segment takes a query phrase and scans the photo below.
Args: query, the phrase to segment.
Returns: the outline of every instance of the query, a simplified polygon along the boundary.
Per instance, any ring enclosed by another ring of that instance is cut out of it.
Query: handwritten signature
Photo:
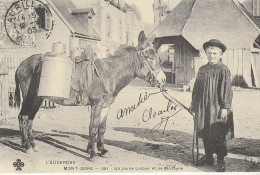
[[[163,132],[163,134],[168,123],[168,120],[174,116],[183,109],[181,108],[180,107],[178,111],[177,109],[178,105],[175,104],[170,101],[168,101],[166,109],[157,111],[158,112],[154,112],[152,107],[148,110],[149,109],[144,110],[142,118],[143,122],[147,122],[152,119],[157,118],[155,117],[161,116],[161,121],[150,130],[152,131],[156,131],[160,129],[163,123],[164,123],[164,127]],[[165,113],[171,112],[173,111],[175,112],[171,115],[165,115]]]
[[[123,118],[128,115],[135,110],[143,103],[149,99],[152,95],[155,95],[162,92],[158,92],[150,93],[145,92],[144,95],[141,93],[140,92],[139,98],[137,104],[134,104],[128,107],[121,109],[118,110],[117,115],[117,119],[119,119]]]
[[[163,132],[163,134],[168,123],[168,120],[174,116],[179,112],[183,109],[182,108],[178,108],[178,109],[176,108],[180,106],[171,101],[168,101],[166,108],[162,110],[157,111],[154,111],[152,107],[143,111],[143,113],[142,118],[143,122],[147,122],[151,120],[160,116],[161,121],[150,130],[152,131],[156,131],[160,129],[164,122],[164,127]],[[124,108],[118,110],[117,114],[117,118],[118,120],[123,118],[131,113],[135,110],[143,103],[147,101],[151,96],[162,92],[149,93],[145,92],[144,95],[141,93],[140,93],[138,101],[136,104],[133,104],[128,107]],[[165,115],[166,113],[173,112],[173,111],[175,112],[171,115]]]
[[[166,127],[168,123],[168,120],[173,117],[179,112],[183,109],[181,107],[180,109],[170,116],[163,116],[161,117],[161,121],[151,129],[152,132],[155,131],[159,130],[161,127],[164,122],[165,124],[164,125],[163,134],[164,134]]]
[[[144,110],[142,118],[143,122],[146,122],[154,118],[163,114],[167,112],[174,111],[172,110],[176,111],[177,105],[175,104],[173,105],[169,100],[166,108],[167,109],[161,110],[160,110],[157,112],[153,112],[153,108],[151,106],[149,110],[148,109]]]

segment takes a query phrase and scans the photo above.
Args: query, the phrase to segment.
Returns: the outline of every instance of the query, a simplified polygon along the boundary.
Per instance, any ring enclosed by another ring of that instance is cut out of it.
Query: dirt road
[[[85,151],[87,145],[89,120],[90,112],[88,107],[68,107],[60,106],[53,109],[40,109],[34,121],[34,131],[37,143],[40,151],[29,154],[24,153],[20,143],[20,138],[18,130],[17,110],[11,109],[6,117],[0,120],[0,172],[16,172],[17,162],[13,167],[13,163],[20,159],[25,164],[21,168],[23,172],[109,172],[149,172],[153,171],[180,172],[194,172],[203,171],[210,172],[215,171],[216,163],[212,166],[197,167],[192,164],[191,149],[192,145],[193,123],[193,118],[187,111],[181,110],[168,102],[156,88],[148,87],[149,85],[140,80],[136,80],[124,89],[120,93],[111,107],[108,116],[107,128],[105,136],[105,146],[109,150],[109,154],[105,157],[96,157],[94,161],[90,161],[89,156]],[[260,101],[260,90],[243,90],[234,92],[234,97],[233,104],[235,120],[235,139],[228,141],[229,154],[226,159],[227,165],[227,171],[260,171],[260,137],[259,133],[260,117],[259,103]],[[191,93],[174,91],[170,86],[167,86],[170,94],[174,96],[188,106],[189,106],[191,98]],[[130,109],[132,110],[126,112],[125,109]],[[172,116],[175,112],[179,112],[176,115]]]

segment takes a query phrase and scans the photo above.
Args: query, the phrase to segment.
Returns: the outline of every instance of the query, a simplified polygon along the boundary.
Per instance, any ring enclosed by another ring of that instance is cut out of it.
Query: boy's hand
[[[189,112],[194,113],[193,105],[192,104],[189,108]]]
[[[227,113],[229,113],[227,111],[229,110],[226,109],[221,109],[221,118],[223,118],[227,117]]]

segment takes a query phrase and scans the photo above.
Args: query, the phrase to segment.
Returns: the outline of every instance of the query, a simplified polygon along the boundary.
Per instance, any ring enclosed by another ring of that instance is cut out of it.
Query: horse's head
[[[153,38],[147,39],[144,32],[142,31],[141,31],[138,38],[138,53],[140,61],[142,62],[144,66],[140,69],[138,76],[139,78],[144,79],[149,82],[156,81],[160,84],[158,85],[162,85],[165,83],[166,79],[166,77],[164,73],[161,68],[159,61],[159,58],[156,53],[153,46]]]

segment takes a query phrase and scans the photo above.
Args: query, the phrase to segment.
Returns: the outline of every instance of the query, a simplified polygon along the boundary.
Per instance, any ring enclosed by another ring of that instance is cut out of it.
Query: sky
[[[126,0],[124,1],[130,5],[132,4],[136,5],[136,6],[140,13],[142,17],[142,20],[145,22],[149,23],[153,23],[154,20],[153,5],[154,0]]]

